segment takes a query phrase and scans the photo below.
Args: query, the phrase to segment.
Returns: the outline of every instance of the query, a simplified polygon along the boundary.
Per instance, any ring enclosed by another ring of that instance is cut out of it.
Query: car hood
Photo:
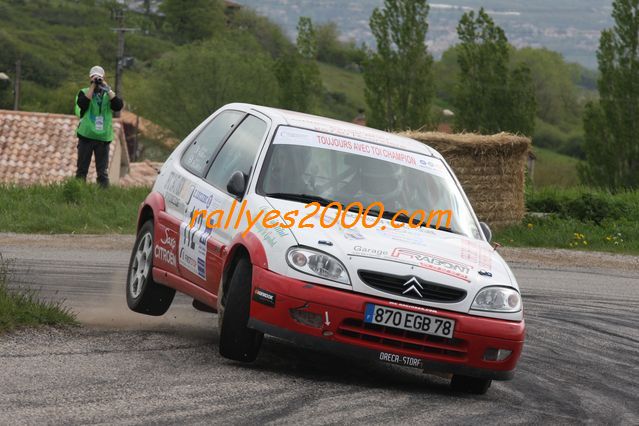
[[[391,228],[389,220],[381,220],[375,228],[367,229],[359,223],[348,230],[338,220],[336,225],[328,228],[322,227],[319,221],[321,210],[305,223],[314,227],[299,228],[299,219],[310,210],[305,210],[301,203],[278,199],[268,198],[268,202],[276,209],[282,212],[299,210],[298,221],[291,231],[299,245],[311,247],[331,254],[344,263],[348,271],[354,291],[384,297],[418,303],[422,301],[381,292],[367,285],[360,279],[359,272],[363,270],[377,272],[404,277],[414,276],[420,280],[462,289],[472,297],[483,287],[496,285],[517,287],[509,268],[498,253],[486,242],[447,232],[426,228],[411,229],[406,225],[400,229]],[[337,209],[329,209],[325,216],[324,223],[330,223],[337,213]],[[472,300],[466,297],[462,309],[467,311]],[[356,217],[348,212],[347,224]],[[450,308],[451,304],[442,304],[442,307]]]

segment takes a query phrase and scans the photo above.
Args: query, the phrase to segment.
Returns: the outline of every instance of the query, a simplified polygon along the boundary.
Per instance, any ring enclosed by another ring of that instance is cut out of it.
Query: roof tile
[[[55,182],[75,175],[77,159],[77,138],[75,131],[78,121],[77,117],[70,115],[53,114],[30,112],[0,110],[0,183],[12,183],[24,185]],[[88,175],[88,181],[95,181],[95,164],[93,158]],[[121,131],[119,131],[120,123],[114,122],[116,142],[120,144]],[[110,159],[113,159],[116,143],[112,143],[110,147]]]

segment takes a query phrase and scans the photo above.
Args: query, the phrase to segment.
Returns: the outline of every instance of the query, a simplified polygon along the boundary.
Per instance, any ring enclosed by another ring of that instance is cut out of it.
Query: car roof
[[[427,155],[443,158],[440,154],[434,149],[425,144],[403,136],[363,126],[334,119],[281,109],[242,103],[236,103],[225,106],[231,109],[241,109],[247,111],[256,111],[269,117],[274,121],[276,125],[282,124],[352,138]]]

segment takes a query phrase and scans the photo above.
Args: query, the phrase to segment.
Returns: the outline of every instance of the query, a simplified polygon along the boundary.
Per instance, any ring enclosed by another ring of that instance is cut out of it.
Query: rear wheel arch
[[[139,231],[142,226],[149,220],[154,221],[154,214],[153,209],[150,205],[146,204],[142,208],[139,215],[137,226],[137,231]]]
[[[151,191],[153,192],[149,193],[141,205],[138,216],[137,231],[150,219],[155,220],[159,212],[164,211],[165,209],[165,205],[164,198],[162,194],[156,191]]]

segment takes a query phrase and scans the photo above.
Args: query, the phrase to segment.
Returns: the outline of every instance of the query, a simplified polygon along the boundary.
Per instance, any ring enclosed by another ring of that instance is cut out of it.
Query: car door
[[[226,141],[216,157],[205,178],[206,182],[216,191],[215,195],[221,197],[221,203],[215,208],[223,210],[228,215],[235,200],[239,204],[243,199],[231,195],[227,190],[227,184],[233,172],[240,171],[244,174],[247,187],[253,171],[253,167],[268,132],[268,125],[266,121],[253,115],[247,115]],[[219,265],[219,270],[214,273],[221,275],[221,271],[223,259],[222,250],[229,245],[236,234],[242,231],[230,227],[221,226],[212,228],[211,237],[209,241],[209,251],[212,257],[218,257],[212,260],[211,264]],[[211,290],[217,293],[219,286],[219,279]]]
[[[179,240],[177,257],[179,275],[198,286],[207,287],[207,282],[215,282],[219,280],[219,266],[210,267],[207,247],[210,231],[201,220],[191,227],[190,222],[194,211],[200,209],[209,209],[221,200],[203,180],[213,161],[225,141],[246,115],[245,111],[225,110],[215,116],[193,139],[183,153],[177,165],[171,170],[164,193],[167,214],[165,218],[166,226],[174,230]],[[160,223],[164,222],[160,217]]]

